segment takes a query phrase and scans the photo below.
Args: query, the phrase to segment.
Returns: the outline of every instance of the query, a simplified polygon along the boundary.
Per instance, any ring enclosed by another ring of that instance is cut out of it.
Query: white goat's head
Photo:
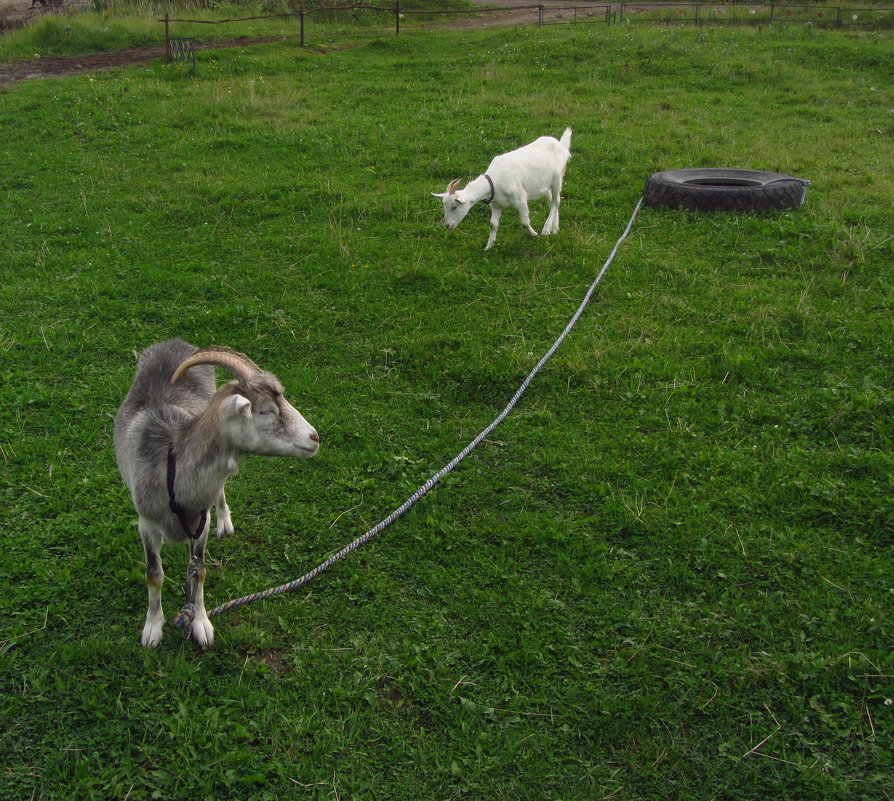
[[[276,376],[260,368],[245,355],[224,347],[208,347],[197,351],[180,363],[171,378],[172,385],[191,368],[200,364],[212,364],[226,369],[238,379],[221,386],[209,401],[208,409],[217,412],[209,417],[218,421],[219,430],[236,450],[260,455],[308,458],[314,455],[319,447],[319,437],[316,431],[284,397],[282,384]]]
[[[433,196],[441,198],[444,206],[444,224],[448,230],[455,229],[468,213],[473,204],[468,202],[464,196],[463,190],[459,189],[460,178],[451,181],[444,193],[432,193]]]

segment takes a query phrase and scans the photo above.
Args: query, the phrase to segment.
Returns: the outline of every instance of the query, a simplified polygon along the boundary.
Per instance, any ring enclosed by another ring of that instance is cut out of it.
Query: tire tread
[[[643,195],[645,205],[701,211],[726,211],[741,212],[791,208],[799,207],[803,203],[804,191],[803,181],[790,176],[780,175],[771,182],[754,185],[713,185],[686,183],[676,180],[679,171],[668,171],[654,174],[646,179]],[[687,175],[691,178],[692,170],[686,170]],[[713,171],[705,169],[705,174],[709,175]],[[746,176],[749,171],[737,171]],[[766,173],[754,173],[754,175],[766,175]]]

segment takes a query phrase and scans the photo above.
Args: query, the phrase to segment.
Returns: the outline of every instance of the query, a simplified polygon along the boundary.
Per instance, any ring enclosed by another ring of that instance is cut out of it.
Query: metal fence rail
[[[587,6],[551,7],[539,6],[539,25],[549,25],[587,23],[612,23],[612,5],[588,5]]]

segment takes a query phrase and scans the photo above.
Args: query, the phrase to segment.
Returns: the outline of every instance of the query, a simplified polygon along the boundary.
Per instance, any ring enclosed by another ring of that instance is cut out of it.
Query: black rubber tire
[[[654,173],[646,179],[643,196],[646,205],[705,211],[756,211],[799,207],[803,204],[807,183],[791,176],[773,172],[717,168],[691,168]]]

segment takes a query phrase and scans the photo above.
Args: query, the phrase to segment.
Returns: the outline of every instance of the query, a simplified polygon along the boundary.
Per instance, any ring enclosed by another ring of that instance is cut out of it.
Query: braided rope
[[[616,243],[608,258],[587,291],[577,310],[561,334],[528,375],[502,412],[444,467],[433,475],[398,507],[372,528],[303,576],[285,584],[226,602],[208,612],[208,616],[212,617],[234,608],[256,601],[292,591],[311,581],[334,564],[375,537],[406,512],[419,500],[427,494],[509,415],[534,378],[563,342],[579,319],[622,243],[628,235],[643,202],[640,198],[623,233]]]
[[[180,610],[173,620],[173,624],[180,628],[182,634],[185,639],[189,639],[191,635],[192,624],[197,612],[195,605],[190,602],[186,602]]]

